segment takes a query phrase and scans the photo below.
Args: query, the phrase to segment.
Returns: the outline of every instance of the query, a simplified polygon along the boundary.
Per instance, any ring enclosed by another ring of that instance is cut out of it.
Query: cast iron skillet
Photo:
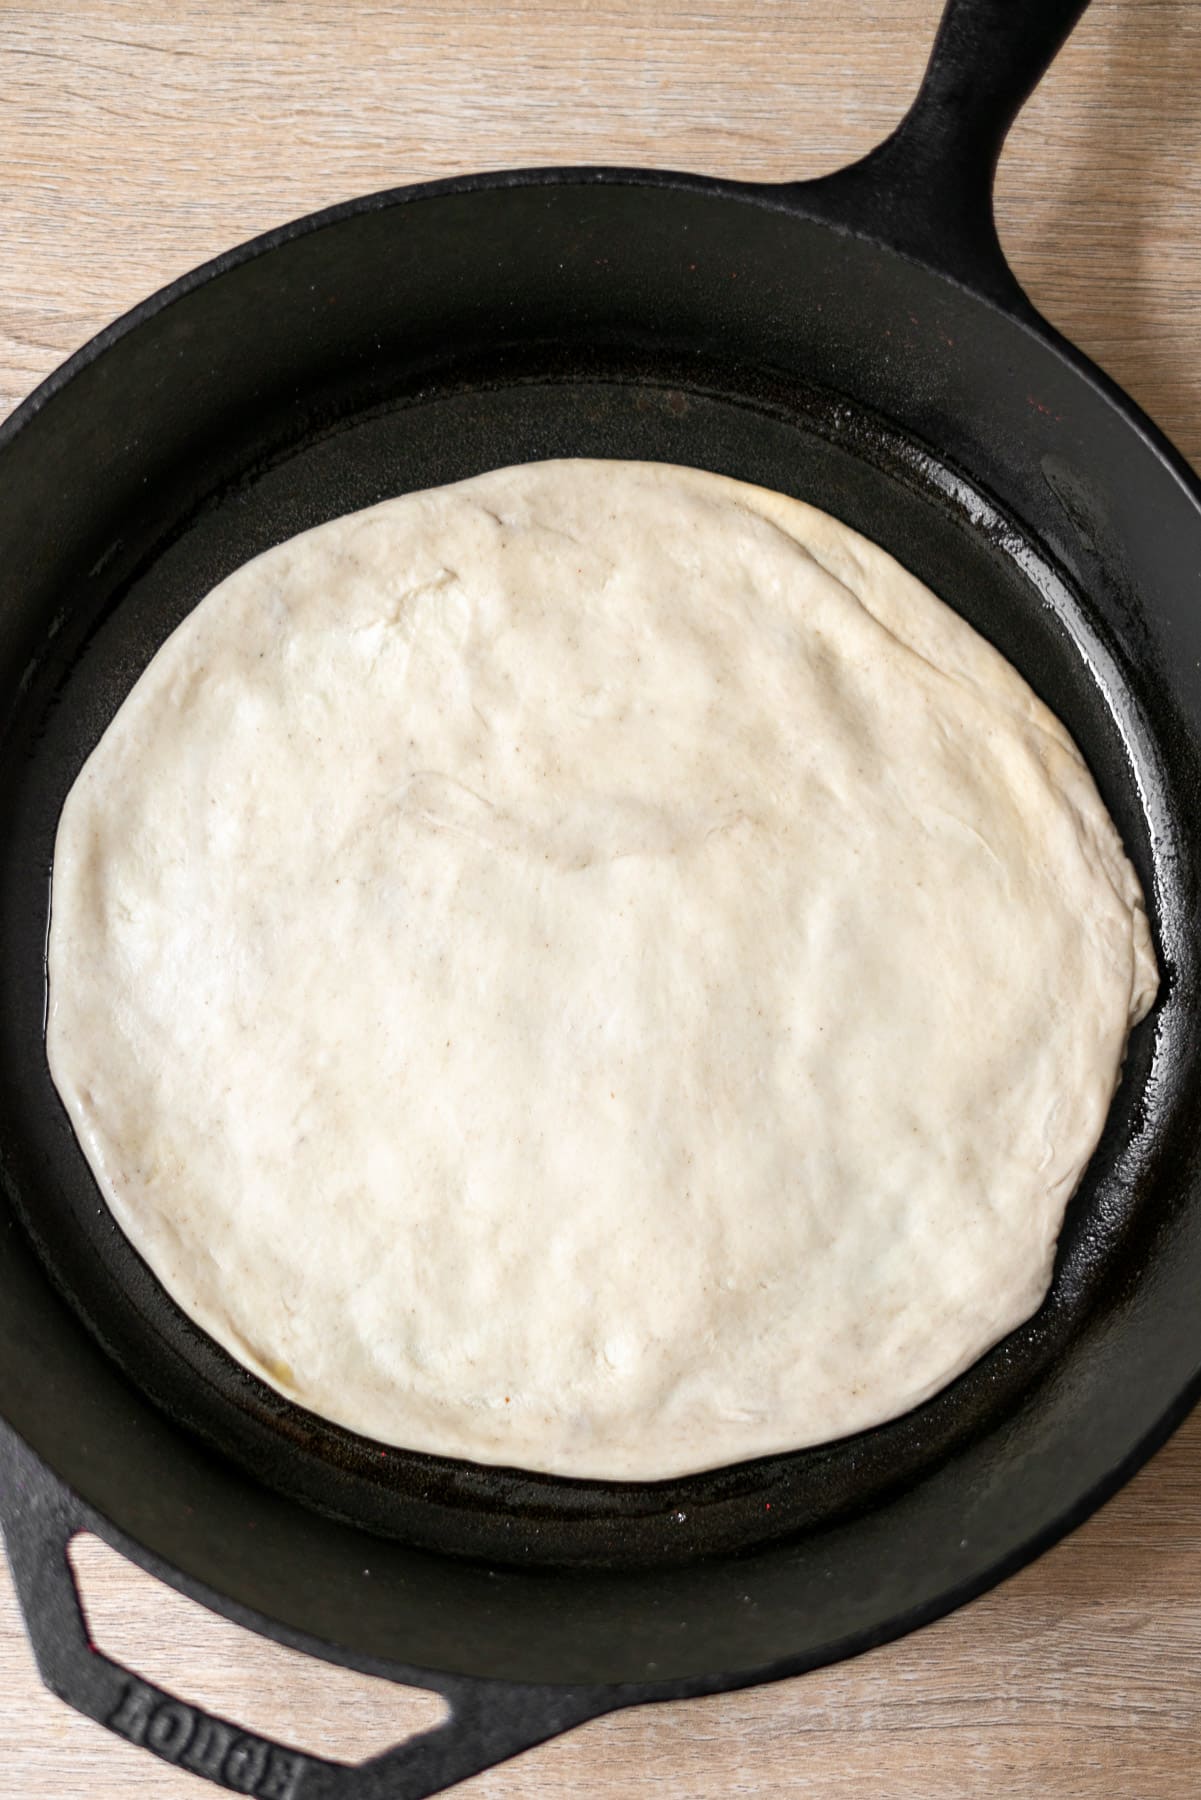
[[[637,1701],[710,1692],[805,1670],[909,1631],[993,1584],[1083,1518],[1159,1444],[1198,1394],[1201,1353],[1196,899],[1201,708],[1201,489],[1135,407],[1033,312],[1005,265],[991,221],[991,174],[1008,123],[1081,9],[1080,0],[951,0],[919,98],[899,130],[866,160],[826,180],[776,188],[617,168],[500,173],[371,196],[282,229],[182,280],[103,334],[38,391],[0,432],[0,982],[0,1415],[0,1515],[41,1673],[72,1704],[154,1751],[242,1792],[304,1800],[425,1795],[590,1716]],[[894,1424],[832,1446],[657,1485],[577,1483],[391,1452],[327,1425],[268,1391],[195,1330],[163,1294],[103,1210],[48,1079],[42,1040],[48,877],[57,810],[79,766],[156,646],[209,587],[248,556],[306,526],[389,495],[524,460],[566,454],[655,458],[700,465],[808,498],[881,542],[997,643],[1067,723],[1086,753],[1147,888],[1165,981],[1157,1011],[1136,1034],[1105,1136],[1066,1222],[1052,1295],[1040,1313],[932,1403]],[[447,1695],[453,1714],[441,1728],[356,1769],[290,1753],[170,1700],[89,1646],[64,1553],[85,1525],[183,1591],[287,1644]]]

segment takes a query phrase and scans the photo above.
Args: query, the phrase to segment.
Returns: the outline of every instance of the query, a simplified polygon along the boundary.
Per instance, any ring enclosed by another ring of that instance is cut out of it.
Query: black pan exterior
[[[1201,511],[1193,480],[1136,410],[1043,326],[817,217],[798,192],[625,171],[557,171],[453,183],[367,199],[274,235],[167,291],[83,352],[0,432],[0,709],[8,722],[0,766],[0,1176],[0,1414],[134,1558],[234,1615],[352,1662],[554,1683],[623,1684],[621,1699],[718,1687],[806,1668],[896,1635],[993,1583],[1087,1513],[1160,1441],[1196,1395],[1201,1363],[1201,1211],[1198,1196],[1197,744],[1201,741]],[[206,590],[249,555],[311,524],[391,494],[551,454],[648,457],[705,467],[809,498],[882,543],[996,643],[1067,723],[1085,752],[1147,889],[1165,985],[1153,1017],[1137,1031],[1105,1137],[1068,1216],[1052,1296],[1038,1317],[922,1410],[845,1443],[664,1485],[570,1483],[389,1452],[318,1421],[256,1382],[187,1322],[134,1255],[102,1206],[49,1080],[42,1043],[48,878],[58,806],[85,757],[160,641]]]

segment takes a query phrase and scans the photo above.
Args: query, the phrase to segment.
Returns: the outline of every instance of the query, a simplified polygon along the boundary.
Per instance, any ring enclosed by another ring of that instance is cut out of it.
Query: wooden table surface
[[[627,162],[771,179],[816,174],[865,150],[894,123],[918,79],[939,0],[591,0],[411,0],[393,5],[355,0],[51,0],[30,7],[0,0],[0,168],[4,198],[0,291],[0,415],[113,315],[222,248],[293,216],[364,191],[464,169],[561,162]],[[809,1796],[912,1800],[1039,1794],[1041,1800],[1192,1800],[1201,1790],[1201,1418],[1195,1420],[1099,1515],[1040,1562],[952,1618],[855,1662],[774,1687],[610,1717],[463,1786],[464,1798]],[[1196,463],[1201,456],[1201,9],[1189,0],[1097,0],[1016,128],[999,170],[998,211],[1004,245],[1037,305],[1128,388]],[[98,1640],[147,1676],[247,1725],[351,1761],[429,1720],[431,1701],[282,1651],[212,1617],[83,1539],[76,1554]],[[0,1572],[0,1796],[23,1800],[187,1800],[202,1784],[116,1741],[45,1694],[38,1684],[5,1573]]]

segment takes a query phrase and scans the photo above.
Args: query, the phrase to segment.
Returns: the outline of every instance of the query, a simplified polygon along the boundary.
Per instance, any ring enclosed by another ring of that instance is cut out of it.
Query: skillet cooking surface
[[[583,371],[556,345],[497,359],[334,410],[332,423],[280,421],[282,443],[232,466],[218,456],[197,473],[200,504],[147,506],[137,540],[121,546],[128,573],[74,606],[24,695],[7,799],[2,978],[14,1000],[3,1035],[4,1068],[24,1129],[49,1177],[23,1216],[56,1280],[127,1372],[173,1415],[272,1483],[322,1509],[408,1541],[505,1560],[631,1564],[743,1547],[865,1510],[995,1424],[1053,1367],[1090,1311],[1109,1305],[1146,1188],[1147,1090],[1155,1027],[1141,1027],[1100,1149],[1067,1218],[1052,1296],[1040,1314],[934,1401],[894,1423],[836,1444],[663,1484],[600,1484],[477,1467],[381,1447],[317,1418],[272,1392],[193,1326],[150,1274],[96,1198],[96,1189],[51,1086],[41,1043],[48,868],[61,801],[97,737],[166,633],[228,572],[282,537],[387,496],[471,475],[489,466],[555,455],[642,457],[703,466],[810,500],[880,542],[999,646],[1074,732],[1149,890],[1157,771],[1121,667],[1120,652],[1037,547],[927,449],[833,393],[717,363],[701,368],[670,355],[591,359]]]

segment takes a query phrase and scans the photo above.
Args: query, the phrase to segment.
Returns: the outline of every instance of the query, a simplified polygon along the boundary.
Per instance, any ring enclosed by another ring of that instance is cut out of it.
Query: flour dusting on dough
[[[1012,668],[956,615],[870,542],[802,503],[700,472],[649,464],[566,461],[506,469],[337,520],[268,551],[207,596],[156,655],[85,766],[63,809],[54,863],[48,1048],[53,1076],[113,1214],[178,1302],[235,1356],[314,1411],[391,1445],[578,1476],[657,1479],[833,1438],[893,1417],[937,1391],[1041,1303],[1065,1206],[1098,1139],[1131,1030],[1158,984],[1139,884],[1075,745]]]

